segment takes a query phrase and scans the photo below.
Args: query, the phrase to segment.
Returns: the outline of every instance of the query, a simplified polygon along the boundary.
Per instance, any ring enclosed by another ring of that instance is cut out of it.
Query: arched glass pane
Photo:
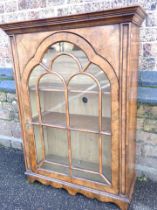
[[[86,71],[88,73],[92,74],[99,82],[101,88],[102,94],[102,130],[107,132],[111,132],[111,124],[110,120],[111,116],[111,95],[110,90],[111,92],[110,82],[107,77],[105,73],[101,69],[100,67],[94,64],[91,64]]]
[[[112,149],[111,132],[111,91],[110,82],[104,71],[97,65],[91,63],[83,74],[82,71],[90,62],[84,52],[79,47],[67,42],[59,42],[49,47],[49,48],[43,57],[42,62],[49,69],[48,73],[42,66],[37,66],[32,72],[30,76],[29,83],[30,99],[32,114],[32,122],[34,129],[34,136],[36,145],[37,163],[40,163],[40,167],[48,170],[64,174],[69,175],[69,168],[72,172],[72,176],[97,182],[107,184],[112,181],[111,165],[112,161],[111,153]],[[72,160],[72,168],[70,169],[71,165]]]
[[[67,135],[67,131],[62,129],[57,129],[60,128],[66,128],[66,115],[65,100],[65,96],[64,92],[65,88],[63,81],[57,75],[53,74],[46,74],[40,79],[39,86],[39,98],[43,97],[43,102],[40,106],[41,110],[41,116],[42,122],[45,126],[43,127],[44,137],[43,136],[46,146],[47,144],[47,150],[45,147],[45,162],[42,166],[42,168],[51,170],[66,174],[68,173],[68,169],[69,168],[58,165],[52,163],[54,163],[66,165],[68,164],[68,148]]]
[[[36,86],[38,79],[42,74],[46,73],[46,71],[40,66],[36,66],[31,73],[30,77],[29,78],[29,84],[28,82],[29,91],[30,103],[32,115],[33,119],[35,117],[38,117],[37,106],[36,88]],[[43,99],[41,96],[41,104],[43,103]]]
[[[74,44],[67,42],[59,42],[55,44],[50,46],[46,52],[42,60],[42,64],[43,63],[48,66],[49,66],[49,65],[51,61],[55,56],[56,55],[59,53],[68,53],[73,55],[78,59],[81,64],[83,68],[87,65],[89,61],[86,55],[79,47]]]
[[[32,116],[32,121],[39,121],[39,116],[37,102],[36,85],[40,76],[46,73],[46,71],[39,65],[32,70],[32,71],[30,75],[28,84],[29,90],[30,104]],[[42,147],[42,139],[40,133],[40,127],[34,125],[34,136],[36,148],[36,153],[37,157],[36,158],[38,164],[42,159],[43,158],[42,155],[43,148]],[[41,105],[43,102],[43,97],[41,97]]]
[[[110,82],[105,74],[97,65],[91,64],[86,72],[90,74],[96,78],[99,83],[101,89],[102,97],[102,109],[99,113],[100,108],[99,99],[99,89],[96,82],[90,78],[86,76],[79,75],[73,79],[69,85],[70,95],[69,101],[70,119],[70,127],[78,129],[82,129],[87,132],[77,131],[71,131],[72,157],[72,163],[75,168],[77,168],[73,170],[73,175],[77,177],[94,181],[106,184],[106,179],[111,182],[112,177],[111,168],[111,144],[112,146],[111,137],[111,132],[110,119],[111,115],[110,100]],[[105,134],[103,135],[99,134],[99,116],[101,116],[102,124],[101,132]],[[81,100],[81,96],[86,97],[87,101],[87,104],[80,104]],[[102,142],[101,150],[103,154],[100,154],[100,138]],[[98,133],[98,134],[92,133],[88,133],[88,131],[92,132],[93,131]],[[102,177],[100,174],[100,168],[102,168]],[[74,91],[78,91],[78,93],[74,95]],[[82,167],[83,171],[77,170]],[[102,158],[102,166],[100,163]],[[92,173],[93,171],[98,173]],[[76,113],[76,117],[74,117]]]
[[[73,75],[79,72],[79,67],[76,62],[73,58],[66,55],[61,55],[63,56],[60,56],[56,59],[52,65],[52,70],[53,72],[57,72],[58,74],[62,75],[66,82],[72,75]]]
[[[99,82],[101,88],[103,92],[110,92],[110,83],[106,75],[102,69],[98,66],[94,64],[91,64],[86,71],[88,73],[92,74]]]
[[[64,85],[62,81],[59,77],[54,74],[47,73],[44,69],[40,67],[36,67],[30,76],[29,85],[31,99],[32,109],[33,110],[32,115],[32,121],[34,125],[34,134],[36,149],[37,158],[37,163],[44,161],[41,167],[45,169],[49,168],[54,171],[65,174],[69,173],[68,167],[60,166],[60,164],[64,165],[68,165],[68,153],[67,134],[66,130],[59,129],[56,127],[61,127],[65,128],[66,124],[65,103],[65,97],[64,93],[65,89]],[[40,116],[41,120],[42,125],[40,125]],[[42,155],[45,153],[45,156]]]

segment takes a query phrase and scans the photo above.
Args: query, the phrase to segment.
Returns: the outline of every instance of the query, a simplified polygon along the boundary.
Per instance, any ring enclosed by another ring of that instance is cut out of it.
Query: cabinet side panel
[[[22,96],[21,87],[21,80],[19,68],[19,63],[17,51],[17,47],[16,36],[10,36],[11,50],[12,54],[12,58],[14,66],[13,68],[14,70],[14,77],[16,81],[16,92],[18,100],[19,117],[20,119],[21,127],[22,131],[23,147],[24,150],[22,151],[24,152],[25,164],[26,170],[28,170],[30,169],[29,154],[28,146],[26,142],[26,138],[25,129],[23,118],[23,113],[24,113],[22,105],[22,99],[21,94]]]
[[[134,183],[135,179],[135,170],[136,150],[136,121],[137,103],[137,99],[138,73],[138,69],[139,49],[139,28],[133,24],[131,25],[130,34],[130,50],[129,63],[128,84],[128,90],[127,101],[128,106],[127,115],[128,116],[127,123],[127,127],[126,148],[126,161],[127,165],[126,170],[126,193],[131,196],[131,187]]]

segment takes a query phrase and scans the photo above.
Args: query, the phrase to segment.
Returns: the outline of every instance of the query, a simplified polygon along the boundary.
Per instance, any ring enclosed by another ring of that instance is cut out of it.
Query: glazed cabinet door
[[[107,61],[96,53],[92,46],[83,38],[74,33],[66,32],[59,32],[53,34],[45,39],[40,45],[35,55],[27,65],[22,78],[23,92],[26,97],[24,101],[26,121],[27,139],[29,139],[29,146],[31,167],[33,172],[80,185],[83,185],[95,189],[103,190],[116,193],[118,192],[118,179],[119,175],[118,166],[119,162],[118,153],[118,84],[117,79],[113,70]]]

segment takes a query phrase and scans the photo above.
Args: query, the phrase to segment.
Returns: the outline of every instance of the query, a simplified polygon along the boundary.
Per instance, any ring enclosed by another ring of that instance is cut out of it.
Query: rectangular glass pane
[[[40,132],[40,127],[38,126],[34,126],[34,136],[36,148],[36,157],[37,163],[38,163],[43,160],[42,149],[42,136],[40,134],[41,130]]]
[[[51,125],[65,127],[66,125],[65,103],[64,92],[65,91],[61,92],[45,91],[44,91],[43,90],[39,92],[40,99],[41,115],[42,119],[42,123]],[[32,112],[32,121],[36,123],[40,122],[39,121],[39,116],[38,114],[36,92],[34,91],[30,91],[31,104]]]
[[[100,139],[98,134],[94,134],[85,132],[80,132],[72,131],[71,134],[72,155],[72,165],[73,169],[72,174],[77,177],[107,184],[106,178],[110,183],[112,178],[111,169],[111,140],[110,136],[102,135],[101,134],[102,142],[102,175],[98,172],[100,172],[100,158],[101,156],[99,148]]]
[[[79,177],[77,178],[85,179],[89,181],[98,182],[98,183],[107,184],[106,180],[99,174],[96,174],[82,171],[74,170],[72,170],[72,173],[74,177]]]
[[[67,136],[67,132],[66,130],[53,128],[48,127],[44,127],[44,137],[47,148],[46,149],[46,160],[56,162],[63,164],[68,164],[68,145]]]
[[[111,133],[111,107],[110,98],[110,94],[104,93],[102,93],[102,131],[106,132]]]
[[[47,92],[45,91],[44,93],[40,91],[40,99],[43,93],[43,103],[41,104],[42,116],[42,123],[59,126],[61,126],[65,127],[66,125],[66,120],[65,107],[65,103],[64,92]]]
[[[44,168],[48,170],[52,170],[61,173],[67,173],[69,164],[68,157],[68,149],[67,132],[66,130],[53,128],[45,126],[43,126],[43,133],[42,133],[41,132],[40,127],[41,126],[34,126],[35,138],[36,146],[37,158],[38,162],[42,160],[43,160],[43,164],[42,163],[41,168]],[[45,150],[45,155],[44,159],[43,159],[42,150]],[[45,144],[42,144],[42,140],[43,142]],[[43,139],[42,136],[42,135],[40,135],[43,134]],[[64,166],[65,164],[65,168]]]
[[[71,131],[71,137],[72,155],[72,166],[75,167],[89,170],[96,171],[98,172],[99,168],[99,158],[98,151],[99,153],[98,146],[98,139],[99,135],[91,133],[75,131]]]
[[[83,92],[75,93],[71,91],[69,93],[69,105],[70,123],[70,127],[73,128],[90,130],[94,131],[98,131],[98,93],[96,94]]]
[[[51,171],[62,174],[67,175],[69,175],[69,168],[67,167],[62,166],[53,164],[49,162],[44,162],[42,166],[40,167],[43,169],[47,169],[45,170]]]
[[[41,103],[42,119],[42,123],[48,124],[52,125],[63,126],[65,127],[66,123],[65,116],[65,102],[64,85],[59,77],[54,74],[48,74],[41,78],[39,85],[39,92],[40,100],[44,102]],[[43,99],[40,98],[44,97],[43,98]]]
[[[111,168],[112,160],[112,145],[111,136],[102,135],[102,161],[103,165],[102,167],[103,171],[103,175],[111,182],[112,178],[112,172]]]

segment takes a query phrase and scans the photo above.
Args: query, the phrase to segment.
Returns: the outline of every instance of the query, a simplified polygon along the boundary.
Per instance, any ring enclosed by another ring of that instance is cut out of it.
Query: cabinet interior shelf
[[[110,118],[102,117],[102,129],[100,132],[98,124],[98,117],[94,116],[82,115],[70,114],[70,129],[72,130],[85,131],[93,133],[99,133],[107,135],[111,135],[110,120]],[[46,126],[48,126],[56,128],[61,128],[65,129],[67,128],[66,123],[66,115],[65,113],[51,112],[44,112],[40,115],[42,116],[42,121],[41,125]],[[40,125],[38,118],[38,116],[36,116],[32,118],[32,124],[36,125]]]
[[[78,85],[79,84],[75,85],[71,85],[68,89],[69,92],[74,93],[91,93],[98,94],[99,92],[99,91],[98,87],[94,86],[91,86],[82,84]],[[48,83],[43,83],[43,84],[39,86],[39,91],[51,92],[55,91],[53,92],[64,92],[65,90],[63,86],[63,85],[55,83],[47,84]],[[109,96],[110,92],[110,89],[108,85],[107,84],[105,85],[101,88],[101,90],[105,95],[108,94]],[[30,87],[30,91],[36,91],[36,87],[35,85],[31,85]]]

